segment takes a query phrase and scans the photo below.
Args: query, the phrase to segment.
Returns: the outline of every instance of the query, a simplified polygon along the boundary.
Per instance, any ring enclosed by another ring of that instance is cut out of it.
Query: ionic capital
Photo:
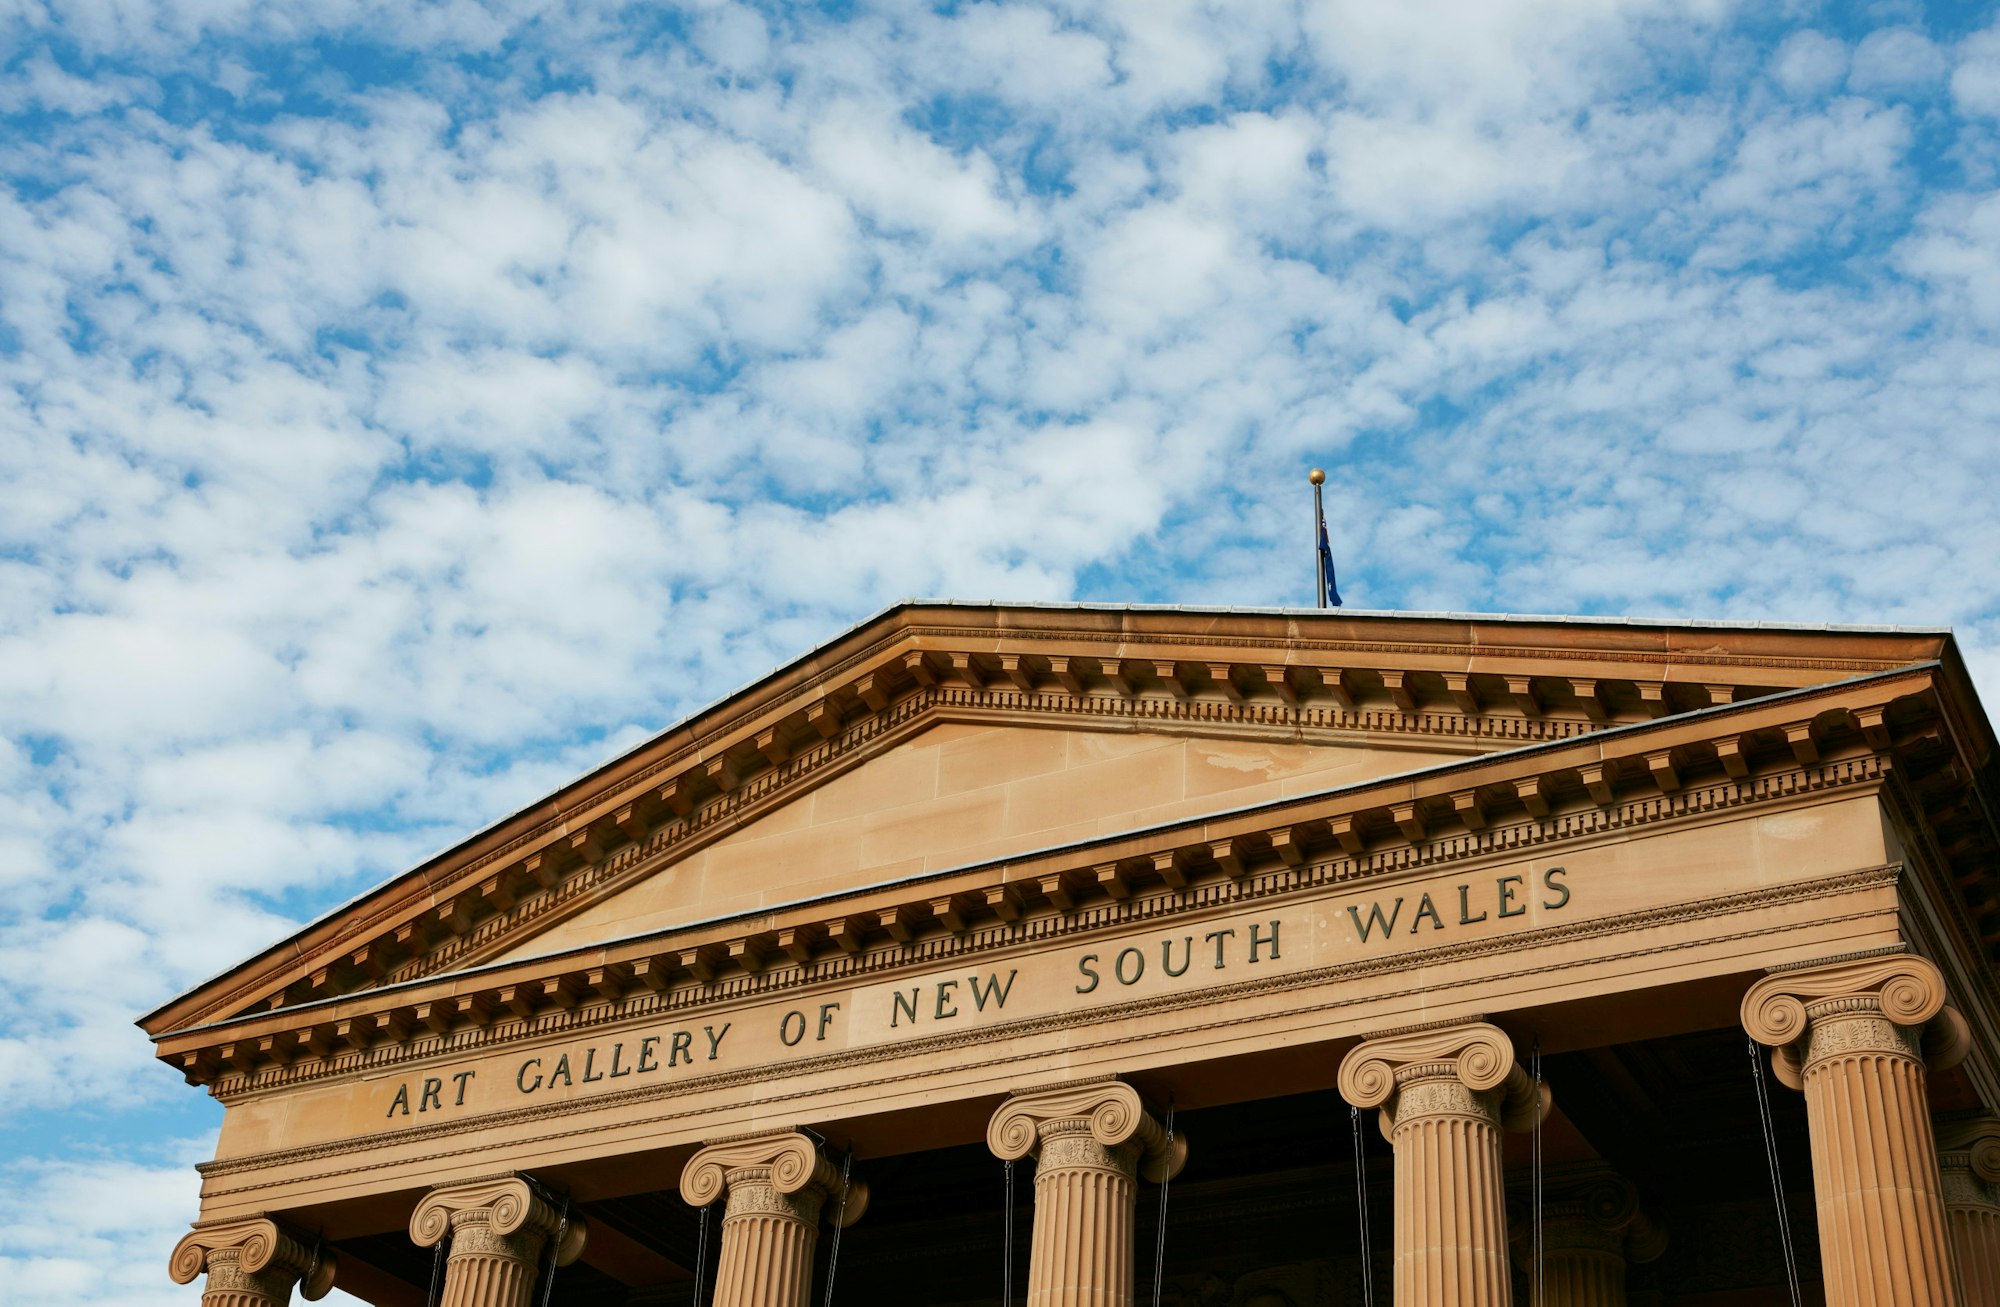
[[[1509,1036],[1488,1022],[1470,1023],[1371,1038],[1351,1049],[1342,1062],[1338,1075],[1339,1091],[1347,1102],[1362,1109],[1382,1107],[1411,1093],[1433,1110],[1490,1111],[1496,1120],[1510,1129],[1527,1129],[1547,1114],[1551,1100],[1546,1085],[1538,1088],[1519,1065]],[[1400,1116],[1400,1105],[1391,1106]]]
[[[1136,1142],[1139,1172],[1156,1183],[1178,1174],[1187,1158],[1187,1140],[1178,1134],[1170,1140],[1162,1124],[1150,1113],[1136,1090],[1122,1081],[1109,1079],[1023,1092],[1005,1101],[988,1123],[987,1141],[992,1152],[1009,1162],[1039,1151],[1044,1140],[1054,1134],[1087,1129],[1090,1138],[1107,1150]]]
[[[1936,965],[1913,954],[1893,954],[1771,974],[1753,985],[1741,1003],[1742,1024],[1754,1040],[1778,1050],[1772,1061],[1779,1079],[1797,1089],[1805,1068],[1821,1058],[1859,1052],[1901,1053],[1925,1061],[1933,1071],[1955,1066],[1969,1051],[1970,1041],[1964,1018],[1946,1003],[1946,985]]]
[[[744,1182],[767,1184],[780,1196],[810,1195],[816,1201],[832,1204],[835,1222],[844,1227],[856,1223],[867,1210],[868,1186],[859,1179],[843,1180],[841,1171],[830,1162],[815,1141],[801,1132],[789,1130],[770,1134],[723,1140],[705,1146],[691,1157],[683,1171],[678,1189],[686,1203],[704,1208]]]
[[[1955,1113],[1936,1116],[1934,1124],[1939,1163],[1947,1206],[1967,1206],[1988,1209],[2000,1208],[2000,1158],[2000,1119],[1981,1113]]]
[[[1545,1179],[1540,1216],[1544,1233],[1544,1250],[1556,1254],[1574,1249],[1615,1254],[1625,1262],[1637,1264],[1654,1261],[1664,1254],[1669,1240],[1668,1231],[1651,1219],[1634,1184],[1599,1162],[1552,1169]],[[1530,1194],[1518,1191],[1510,1200],[1510,1220],[1517,1264],[1525,1266],[1531,1255],[1535,1215]]]
[[[541,1240],[556,1240],[555,1264],[568,1265],[581,1255],[589,1234],[583,1216],[557,1208],[525,1175],[506,1175],[435,1189],[416,1205],[408,1228],[413,1241],[423,1247],[434,1246],[462,1225],[479,1224],[492,1236],[526,1234]]]
[[[180,1240],[170,1255],[169,1274],[175,1283],[186,1284],[206,1272],[226,1270],[233,1275],[258,1278],[270,1287],[281,1287],[280,1298],[296,1280],[302,1298],[316,1301],[331,1289],[337,1269],[335,1255],[321,1249],[318,1242],[268,1218],[255,1218],[198,1226]]]
[[[1955,1113],[1937,1117],[1935,1124],[1937,1144],[1941,1158],[1948,1153],[1954,1155],[1953,1165],[1961,1165],[1985,1182],[2000,1183],[2000,1119],[1981,1113]]]

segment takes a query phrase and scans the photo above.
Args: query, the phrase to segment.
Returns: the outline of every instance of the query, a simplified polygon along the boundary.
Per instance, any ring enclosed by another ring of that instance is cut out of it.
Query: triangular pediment
[[[940,722],[811,791],[491,957],[496,960],[555,952],[678,927],[693,921],[753,913],[782,904],[925,875],[1340,786],[1461,758],[1466,751],[1281,740],[1250,731],[1230,736],[1069,726]]]
[[[154,1034],[259,1011],[308,1004],[375,987],[742,914],[1134,830],[1581,736],[1935,659],[1948,640],[1935,632],[1801,632],[1761,628],[1297,612],[906,604],[865,623],[147,1016]]]

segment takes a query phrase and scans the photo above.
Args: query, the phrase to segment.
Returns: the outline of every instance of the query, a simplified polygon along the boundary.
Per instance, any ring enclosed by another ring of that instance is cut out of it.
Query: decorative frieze
[[[767,992],[1135,920],[1212,909],[1217,906],[1513,851],[1524,852],[1581,838],[1883,779],[1887,760],[1866,754],[1823,764],[1809,776],[1776,776],[1723,786],[1692,786],[1671,795],[1635,798],[1612,809],[1585,808],[1530,822],[1490,822],[1474,833],[1352,855],[1341,854],[1328,821],[1300,822],[1230,841],[1218,855],[1213,837],[1115,864],[1115,875],[1100,878],[1099,866],[1001,885],[996,917],[970,922],[981,896],[969,891],[953,896],[940,917],[926,884],[913,881],[908,903],[869,912],[870,920],[892,916],[913,933],[908,942],[872,947],[861,938],[871,928],[852,914],[831,919],[833,924],[706,940],[577,968],[554,968],[470,994],[459,992],[445,1003],[419,994],[381,993],[379,1013],[323,1019],[273,1037],[285,1045],[282,1058],[261,1050],[259,1039],[231,1039],[219,1029],[213,1046],[179,1054],[180,1068],[191,1082],[212,1084],[220,1094],[413,1057],[433,1056],[441,1047],[472,1046],[500,1036],[545,1033],[579,1021],[601,1021]],[[1046,882],[1102,887],[1108,879],[1119,887],[1063,910],[1021,915],[1021,903],[1047,902]],[[1294,867],[1276,853],[1280,831],[1288,848],[1308,839],[1317,846]],[[516,1022],[495,1022],[495,1013],[515,1015]],[[837,930],[845,941],[838,947],[827,941]]]

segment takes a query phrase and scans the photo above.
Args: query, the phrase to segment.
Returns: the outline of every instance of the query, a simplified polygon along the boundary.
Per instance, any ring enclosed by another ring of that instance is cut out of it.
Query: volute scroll
[[[1001,1105],[989,1122],[987,1136],[988,1147],[1004,1161],[1020,1160],[1038,1148],[1044,1122],[1077,1120],[1087,1122],[1092,1139],[1109,1149],[1136,1140],[1140,1146],[1140,1173],[1155,1183],[1177,1175],[1187,1160],[1187,1140],[1178,1134],[1169,1140],[1165,1129],[1148,1109],[1136,1089],[1121,1080],[1105,1080],[1020,1093]]]
[[[1936,1142],[1940,1153],[1965,1153],[1967,1168],[1980,1179],[1988,1183],[2000,1183],[2000,1120],[1982,1113],[1943,1116],[1936,1122]]]
[[[866,1212],[869,1192],[866,1182],[849,1177],[846,1181],[814,1140],[798,1130],[716,1142],[699,1150],[684,1167],[678,1187],[684,1202],[703,1208],[724,1197],[733,1174],[754,1168],[764,1172],[771,1186],[780,1194],[792,1195],[813,1187],[832,1203],[827,1219],[843,1227],[854,1225]]]
[[[1767,975],[1750,987],[1741,1004],[1741,1023],[1754,1040],[1775,1050],[1773,1067],[1781,1081],[1796,1088],[1806,1061],[1802,1048],[1816,1021],[1863,1015],[1879,1017],[1904,1030],[1920,1030],[1922,1059],[1934,1070],[1945,1070],[1963,1060],[1970,1048],[1970,1036],[1963,1016],[1947,1004],[1948,992],[1941,972],[1931,961],[1915,954],[1895,954]]]
[[[176,1284],[187,1284],[208,1270],[217,1254],[234,1259],[237,1269],[252,1275],[275,1269],[297,1279],[300,1296],[310,1302],[324,1297],[333,1286],[337,1272],[337,1258],[315,1241],[269,1218],[259,1217],[194,1228],[178,1242],[169,1257],[169,1276]]]
[[[1501,1029],[1483,1021],[1448,1028],[1368,1039],[1350,1051],[1343,1060],[1338,1076],[1338,1086],[1345,1100],[1360,1108],[1381,1107],[1397,1089],[1398,1071],[1419,1066],[1448,1066],[1452,1074],[1473,1091],[1493,1090],[1507,1084],[1519,1067],[1511,1041]]]
[[[412,1213],[409,1228],[411,1239],[420,1247],[432,1247],[449,1236],[455,1218],[464,1212],[484,1212],[487,1228],[496,1235],[508,1235],[528,1230],[545,1238],[561,1237],[561,1244],[555,1250],[556,1265],[569,1265],[582,1254],[589,1232],[582,1215],[560,1211],[531,1180],[522,1175],[507,1175],[436,1189],[427,1194]]]

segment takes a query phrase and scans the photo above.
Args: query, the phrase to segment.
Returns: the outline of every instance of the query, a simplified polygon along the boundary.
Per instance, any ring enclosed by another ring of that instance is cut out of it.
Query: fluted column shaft
[[[1508,1267],[1504,1184],[1500,1153],[1500,1127],[1497,1097],[1492,1091],[1474,1091],[1457,1078],[1450,1064],[1403,1068],[1390,1112],[1395,1181],[1394,1234],[1394,1303],[1399,1307],[1501,1307],[1510,1301],[1511,1279]]]
[[[795,1130],[716,1142],[697,1152],[683,1172],[680,1189],[684,1200],[702,1207],[727,1194],[712,1307],[805,1307],[809,1297],[818,1223],[823,1211],[845,1226],[859,1219],[867,1207],[867,1186],[834,1168],[813,1139]]]
[[[1499,1148],[1503,1117],[1509,1126],[1531,1125],[1546,1108],[1546,1098],[1519,1069],[1506,1034],[1483,1022],[1374,1038],[1352,1049],[1340,1067],[1339,1082],[1343,1096],[1358,1108],[1382,1107],[1394,1154],[1394,1303],[1399,1307],[1507,1307],[1511,1300],[1504,1179]]]
[[[2000,1119],[1976,1115],[1942,1119],[1936,1122],[1943,1198],[1950,1241],[1959,1270],[1964,1302],[1969,1305],[2000,1303]]]
[[[805,1307],[809,1295],[812,1264],[822,1197],[810,1187],[793,1194],[782,1194],[772,1185],[769,1166],[740,1168],[726,1173],[728,1197],[722,1224],[714,1307]]]
[[[1538,1217],[1541,1296],[1538,1307],[1626,1307],[1628,1266],[1655,1260],[1665,1253],[1669,1235],[1644,1212],[1637,1188],[1600,1161],[1560,1165],[1544,1175],[1539,1205],[1529,1186],[1517,1186],[1510,1212],[1515,1263],[1534,1283]]]
[[[1130,1307],[1134,1292],[1134,1239],[1138,1148],[1133,1142],[1107,1147],[1091,1137],[1088,1120],[1066,1119],[1039,1124],[1031,1263],[1027,1291],[1027,1307]]]
[[[1563,1204],[1544,1208],[1542,1224],[1542,1297],[1539,1307],[1626,1307],[1626,1261],[1623,1233],[1606,1227],[1577,1204]]]
[[[201,1301],[203,1307],[286,1307],[297,1275],[280,1268],[268,1268],[258,1273],[243,1270],[238,1252],[231,1250],[214,1254],[208,1262]]]
[[[440,1299],[441,1307],[529,1307],[541,1272],[543,1251],[553,1243],[555,1264],[566,1265],[582,1253],[587,1232],[582,1218],[554,1204],[525,1176],[507,1175],[432,1190],[413,1211],[410,1228],[413,1240],[425,1248],[449,1240]]]
[[[988,1126],[988,1141],[995,1154],[1010,1162],[1033,1153],[1037,1162],[1030,1272],[1027,1291],[1027,1307],[1131,1307],[1135,1285],[1134,1231],[1138,1177],[1162,1181],[1177,1173],[1187,1157],[1185,1139],[1168,1135],[1130,1086],[1113,1079],[1022,1092],[1001,1106]]]
[[[1752,988],[1745,1000],[1745,1024],[1755,1038],[1780,1049],[1774,1063],[1781,1079],[1803,1089],[1807,1105],[1824,1284],[1829,1307],[1956,1307],[1960,1301],[1947,1233],[1922,1050],[1923,1027],[1943,1009],[1943,981],[1931,963],[1912,956],[1898,955],[1772,975]]]
[[[325,1296],[333,1284],[336,1267],[335,1257],[322,1251],[318,1241],[270,1218],[259,1217],[198,1227],[179,1242],[170,1257],[169,1274],[176,1283],[185,1284],[205,1273],[202,1307],[286,1307],[295,1283],[308,1301]]]
[[[450,1224],[450,1241],[440,1299],[441,1307],[528,1307],[534,1289],[545,1237],[538,1231],[525,1229],[511,1234],[498,1233],[492,1226],[490,1210],[476,1209],[453,1213]]]

